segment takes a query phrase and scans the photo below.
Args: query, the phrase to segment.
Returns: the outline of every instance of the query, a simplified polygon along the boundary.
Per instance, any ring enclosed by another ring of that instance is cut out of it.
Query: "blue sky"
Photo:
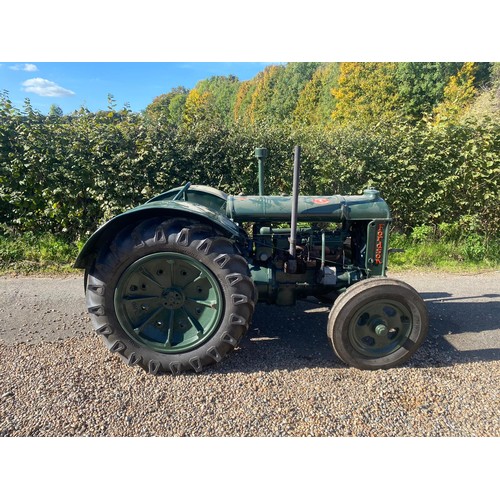
[[[237,76],[241,81],[250,79],[265,68],[270,62],[247,62],[243,63],[229,62],[141,62],[134,63],[122,62],[34,62],[0,62],[0,90],[7,90],[14,105],[18,109],[22,108],[25,97],[29,98],[33,107],[46,114],[52,104],[56,104],[66,113],[70,113],[84,104],[91,112],[108,108],[107,98],[108,94],[113,94],[119,109],[127,102],[133,111],[141,111],[157,96],[177,86],[193,88],[198,81],[215,75],[226,76],[231,74]]]
[[[24,2],[3,2],[0,35],[0,90],[7,89],[16,108],[22,107],[25,98],[29,97],[33,106],[45,114],[56,103],[68,114],[83,105],[94,111],[107,108],[107,94],[113,94],[119,107],[128,102],[134,111],[141,111],[157,96],[179,85],[191,88],[200,80],[216,75],[235,75],[241,80],[248,80],[271,63],[254,61],[498,61],[500,57],[498,38],[498,17],[491,14],[491,1],[475,0],[474,9],[459,8],[450,1],[420,0],[418,5],[404,4],[395,0],[361,0],[343,3],[312,0],[306,3],[262,0],[255,0],[249,5],[228,0],[196,0],[190,3],[145,1],[139,6],[122,6],[118,9],[114,3],[95,0],[68,3],[61,0],[46,0],[28,5]],[[247,61],[241,63],[209,61]]]

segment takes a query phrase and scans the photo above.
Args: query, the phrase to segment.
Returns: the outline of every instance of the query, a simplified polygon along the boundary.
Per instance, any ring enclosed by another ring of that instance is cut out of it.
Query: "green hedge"
[[[28,102],[22,112],[13,108],[5,94],[0,100],[0,228],[18,233],[52,234],[70,241],[84,239],[108,218],[161,192],[189,181],[214,186],[231,193],[257,193],[257,167],[253,148],[262,146],[269,148],[270,155],[266,164],[266,194],[291,192],[294,144],[301,144],[303,153],[301,190],[303,194],[354,194],[369,186],[377,187],[392,209],[396,230],[410,235],[412,228],[424,225],[436,228],[448,224],[455,231],[473,232],[487,238],[498,234],[500,219],[498,208],[498,178],[500,170],[500,124],[492,121],[474,122],[435,127],[423,122],[414,127],[404,123],[360,131],[353,128],[329,129],[311,127],[296,130],[288,123],[253,126],[202,120],[190,126],[174,126],[149,120],[143,115],[126,110],[91,113],[83,109],[69,116],[44,116],[33,110]]]

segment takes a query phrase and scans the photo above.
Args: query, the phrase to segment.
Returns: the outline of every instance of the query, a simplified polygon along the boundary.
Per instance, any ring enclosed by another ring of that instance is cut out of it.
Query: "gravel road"
[[[410,362],[401,367],[385,371],[368,372],[346,367],[335,358],[326,338],[328,309],[315,301],[301,301],[292,309],[258,304],[250,330],[236,351],[220,365],[197,374],[151,376],[136,368],[129,368],[107,350],[93,330],[85,310],[82,279],[78,277],[48,278],[0,277],[0,436],[500,436],[500,272],[491,272],[477,275],[434,274],[390,274],[415,286],[427,303],[430,315],[429,337]]]

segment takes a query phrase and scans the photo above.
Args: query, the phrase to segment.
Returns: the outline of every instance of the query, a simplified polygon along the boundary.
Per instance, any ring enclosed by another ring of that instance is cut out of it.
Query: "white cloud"
[[[24,67],[24,71],[30,72],[34,72],[39,70],[38,69],[36,65],[34,64],[25,64]]]
[[[18,71],[35,72],[39,70],[35,64],[28,63],[26,64],[17,64],[13,66],[10,66],[11,71],[12,70]]]
[[[25,92],[29,92],[34,93],[40,96],[55,97],[75,95],[75,92],[64,88],[51,81],[41,78],[34,78],[24,81],[22,84]]]

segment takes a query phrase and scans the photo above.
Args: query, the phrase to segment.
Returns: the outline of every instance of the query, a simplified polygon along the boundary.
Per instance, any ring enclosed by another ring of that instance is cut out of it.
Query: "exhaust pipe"
[[[268,155],[268,150],[265,148],[255,148],[255,155],[258,160],[258,170],[259,192],[259,196],[264,196],[264,160]]]
[[[293,187],[292,188],[292,201],[290,237],[290,244],[289,251],[293,264],[289,262],[288,270],[292,273],[296,272],[296,240],[297,228],[298,206],[300,171],[300,162],[301,146],[295,146],[294,151]]]

